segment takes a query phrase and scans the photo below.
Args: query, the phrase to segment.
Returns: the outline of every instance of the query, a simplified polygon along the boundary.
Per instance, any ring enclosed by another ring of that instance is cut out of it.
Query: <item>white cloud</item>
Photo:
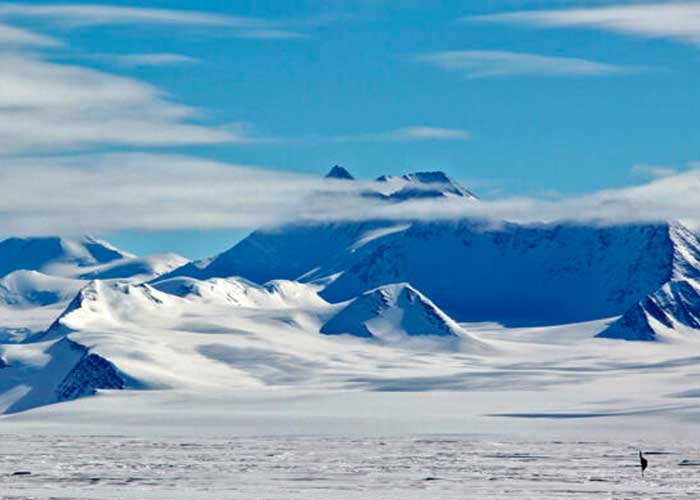
[[[343,212],[358,214],[359,208],[357,198],[345,198],[331,195],[355,190],[360,184],[325,181],[319,178],[175,155],[133,153],[68,157],[7,159],[0,170],[0,234],[28,234],[101,232],[121,229],[244,228],[280,223],[292,217],[310,217],[327,207],[336,217]],[[321,196],[314,206],[312,194],[322,192],[332,196]]]
[[[435,140],[468,140],[470,137],[470,133],[464,130],[421,126],[415,126],[398,129],[385,134],[387,138],[399,141],[412,141]]]
[[[244,142],[247,138],[232,131],[195,124],[191,120],[198,115],[195,110],[172,102],[156,87],[140,81],[76,65],[52,63],[35,54],[17,54],[0,52],[0,81],[2,85],[0,96],[0,153],[22,153],[40,151],[59,151],[103,144],[110,145],[160,146],[228,142]]]
[[[113,61],[118,65],[125,67],[162,66],[167,66],[189,64],[193,64],[200,61],[195,58],[179,54],[167,53],[143,53],[141,54],[130,54],[103,56],[101,57],[107,57]]]
[[[410,126],[372,134],[346,135],[314,138],[318,141],[337,142],[341,143],[346,142],[409,142],[432,141],[462,141],[469,140],[471,136],[470,132],[461,129],[445,128],[426,126]]]
[[[0,23],[0,48],[17,47],[56,47],[62,45],[60,41],[56,39],[2,23]]]
[[[595,29],[647,38],[665,38],[684,43],[700,44],[700,3],[686,2],[658,2],[587,8],[529,11],[463,18],[464,21],[480,21],[519,24],[541,27],[582,28]]]
[[[424,199],[401,203],[385,203],[362,195],[362,190],[379,186],[369,182],[330,181],[293,173],[224,163],[177,155],[125,154],[6,159],[0,172],[0,234],[97,233],[128,229],[182,229],[251,228],[304,220],[364,220],[372,218],[403,220],[444,220],[475,216],[516,222],[593,221],[604,224],[678,219],[696,225],[700,222],[700,169],[692,169],[627,188],[601,191],[579,196],[543,199],[522,197],[473,202],[456,199]]]
[[[105,25],[130,25],[137,24],[195,26],[217,27],[228,29],[231,34],[245,38],[270,39],[282,39],[303,37],[301,33],[285,29],[284,24],[265,19],[208,13],[194,10],[181,10],[89,4],[43,4],[39,5],[6,3],[0,5],[0,17],[9,18],[28,18],[44,20],[68,28]]]
[[[679,173],[678,168],[647,164],[639,164],[633,166],[631,169],[631,173],[637,176],[651,178],[653,179],[671,176]]]
[[[542,77],[571,76],[600,76],[620,74],[630,70],[629,68],[582,59],[546,56],[534,54],[499,51],[467,50],[469,51],[450,51],[430,53],[417,56],[418,61],[424,62],[446,70],[458,71],[470,78],[500,77],[507,76],[538,76]]]

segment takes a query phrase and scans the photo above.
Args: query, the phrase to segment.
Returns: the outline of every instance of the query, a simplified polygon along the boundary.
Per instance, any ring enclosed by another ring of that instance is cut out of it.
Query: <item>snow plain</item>
[[[605,441],[505,441],[488,437],[443,435],[412,437],[217,437],[196,439],[116,436],[49,436],[30,442],[20,436],[6,436],[0,467],[11,470],[21,468],[34,470],[31,475],[1,477],[0,483],[6,499],[166,499],[179,500],[202,499],[348,500],[361,499],[494,499],[543,500],[621,498],[697,498],[697,467],[678,465],[689,457],[698,457],[700,449],[683,443],[669,443],[647,455],[652,466],[643,480],[635,463],[636,449]]]

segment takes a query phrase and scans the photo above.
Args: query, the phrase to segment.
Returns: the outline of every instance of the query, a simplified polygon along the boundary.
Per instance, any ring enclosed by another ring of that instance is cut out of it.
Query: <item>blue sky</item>
[[[171,134],[145,141],[123,137],[111,130],[91,140],[66,138],[67,146],[53,139],[38,145],[24,137],[6,148],[10,157],[143,152],[154,154],[179,154],[229,164],[258,166],[301,174],[321,175],[337,162],[361,178],[419,170],[443,170],[485,198],[575,196],[638,185],[687,168],[697,157],[697,117],[700,26],[700,4],[594,2],[585,5],[564,2],[422,1],[188,1],[132,2],[116,1],[87,4],[16,3],[0,5],[0,23],[51,39],[19,42],[6,38],[4,49],[16,58],[39,57],[58,66],[75,66],[144,84],[154,95],[133,98],[144,116],[152,111],[160,118],[139,117],[133,131],[188,124],[202,125],[202,131],[173,129]],[[224,249],[248,229],[240,222],[227,227],[197,227],[196,221],[183,227],[135,224],[136,228],[105,226],[101,233],[138,254],[169,249],[194,258]],[[79,103],[62,111],[65,120],[82,111]],[[181,120],[175,105],[197,111]],[[193,140],[179,140],[192,132]]]

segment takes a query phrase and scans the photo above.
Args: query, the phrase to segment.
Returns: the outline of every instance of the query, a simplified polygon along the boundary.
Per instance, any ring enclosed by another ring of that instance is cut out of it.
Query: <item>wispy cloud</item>
[[[517,24],[548,28],[583,28],[600,30],[647,38],[665,38],[684,43],[700,44],[700,2],[658,2],[585,8],[527,11],[463,18],[463,21],[478,21]]]
[[[632,69],[624,67],[577,58],[554,57],[535,54],[500,51],[466,50],[468,51],[449,51],[424,54],[417,56],[417,60],[446,70],[457,71],[469,78],[478,78],[516,76],[559,77],[566,76],[602,76],[622,74]]]
[[[0,46],[5,48],[10,47],[57,47],[63,44],[57,39],[42,35],[23,29],[8,25],[0,22]]]
[[[386,138],[399,141],[413,141],[436,140],[444,141],[445,140],[454,140],[461,141],[470,139],[471,135],[468,131],[457,129],[443,128],[423,126],[414,126],[412,127],[400,128],[385,134]]]
[[[159,66],[169,66],[199,63],[198,59],[180,54],[164,53],[144,53],[142,54],[104,55],[99,58],[108,58],[119,66],[128,67]]]
[[[462,129],[446,128],[427,126],[408,126],[387,131],[369,134],[345,135],[322,137],[315,137],[313,141],[326,142],[409,142],[432,141],[462,141],[469,140],[471,136],[470,132]]]
[[[529,223],[568,221],[591,221],[600,224],[681,220],[697,226],[700,221],[700,168],[693,168],[636,186],[575,196],[503,198],[489,201],[469,202],[462,199],[421,199],[399,203],[387,203],[361,194],[370,188],[378,189],[380,185],[369,182],[330,181],[304,175],[175,155],[130,153],[126,154],[39,158],[7,159],[0,170],[0,234],[29,234],[103,232],[122,230],[245,228],[274,225],[305,220],[326,221],[378,219],[389,220],[450,220],[473,217]]]
[[[679,169],[673,167],[645,164],[636,164],[630,170],[631,174],[640,177],[644,177],[654,179],[672,176],[679,173]]]
[[[245,38],[264,39],[286,39],[304,37],[302,33],[285,28],[284,22],[259,18],[216,14],[192,10],[182,10],[90,4],[31,4],[5,3],[0,5],[0,18],[29,18],[42,20],[68,28],[107,25],[131,25],[138,24],[218,27],[228,29],[231,34]]]
[[[201,125],[194,122],[198,114],[196,110],[170,101],[159,89],[144,82],[81,66],[49,62],[37,54],[25,53],[0,52],[0,80],[2,87],[0,94],[0,154],[45,151],[59,151],[97,145],[161,146],[226,142],[243,142],[246,138],[234,131]]]

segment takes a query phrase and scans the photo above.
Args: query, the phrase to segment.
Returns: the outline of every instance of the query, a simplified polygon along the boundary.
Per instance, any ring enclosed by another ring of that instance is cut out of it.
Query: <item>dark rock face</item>
[[[125,385],[124,381],[117,371],[113,364],[96,354],[92,353],[86,355],[80,360],[59,385],[56,390],[56,395],[57,401],[65,401],[75,399],[81,397],[95,394],[97,389],[124,389]]]
[[[337,179],[344,180],[354,180],[354,177],[344,168],[338,165],[336,165],[326,174],[325,178]]]

